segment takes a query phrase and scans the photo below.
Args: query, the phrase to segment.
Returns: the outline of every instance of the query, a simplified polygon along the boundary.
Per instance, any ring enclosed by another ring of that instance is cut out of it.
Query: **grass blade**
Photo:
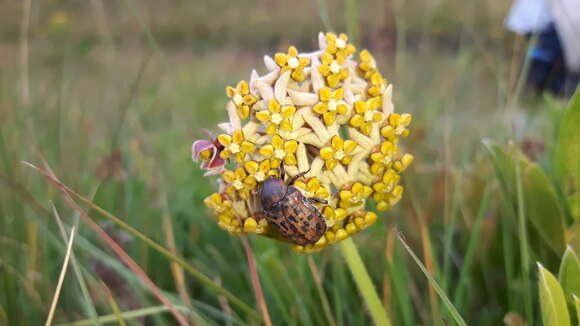
[[[529,265],[530,261],[528,243],[528,237],[527,233],[524,200],[523,190],[520,165],[518,161],[515,162],[517,205],[518,231],[518,237],[520,241],[520,248],[522,275],[524,282],[524,305],[526,320],[531,323],[533,321],[532,310],[532,301],[530,283],[530,267]]]
[[[87,311],[89,316],[94,320],[95,325],[99,326],[99,324],[96,320],[97,316],[97,312],[93,302],[90,296],[87,285],[85,279],[82,274],[80,267],[74,253],[72,253],[71,256],[72,265],[74,273],[77,278],[83,299],[85,302],[85,307]],[[67,235],[63,224],[59,214],[56,208],[52,202],[51,203],[52,210],[57,222],[61,235],[66,244]],[[75,219],[74,227],[78,226],[78,219]]]
[[[272,324],[269,313],[268,308],[264,296],[256,266],[256,264],[252,249],[246,236],[242,236],[241,238],[244,249],[247,257],[248,265],[252,283],[254,288],[256,297],[262,314],[263,321],[266,326],[271,326]]]
[[[413,259],[433,287],[448,310],[452,317],[458,325],[463,326],[467,326],[467,323],[463,319],[444,291],[441,287],[433,277],[427,270],[427,269],[416,255],[409,246],[404,239],[402,233],[397,232],[397,236],[399,240],[402,244],[406,250]]]
[[[72,251],[72,246],[74,241],[74,237],[76,232],[76,228],[74,225],[73,227],[68,241],[66,253],[61,271],[55,292],[52,301],[47,318],[45,325],[50,326],[52,323],[52,321],[56,307],[60,294],[70,259]]]
[[[344,257],[362,296],[368,308],[375,325],[391,326],[390,320],[381,302],[364,264],[352,239],[353,238],[347,238],[339,243],[343,257]]]

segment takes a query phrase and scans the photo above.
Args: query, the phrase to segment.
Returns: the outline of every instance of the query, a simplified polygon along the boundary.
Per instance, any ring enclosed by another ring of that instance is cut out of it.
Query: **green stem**
[[[390,326],[391,323],[384,308],[362,260],[354,243],[350,237],[340,242],[340,246],[342,254],[346,261],[348,266],[368,308],[375,325],[381,325]]]

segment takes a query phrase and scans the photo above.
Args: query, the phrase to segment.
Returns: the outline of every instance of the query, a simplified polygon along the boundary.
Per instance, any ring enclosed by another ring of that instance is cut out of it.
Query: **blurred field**
[[[521,316],[531,325],[541,325],[535,260],[557,274],[560,258],[530,225],[529,275],[522,275],[519,225],[493,168],[492,158],[481,141],[485,138],[503,146],[510,143],[523,150],[554,179],[551,159],[564,103],[550,97],[519,100],[517,84],[526,44],[501,27],[509,4],[498,0],[467,2],[455,0],[426,1],[360,1],[355,10],[335,1],[138,1],[132,0],[31,1],[29,38],[21,37],[24,1],[3,1],[0,16],[0,275],[0,325],[39,325],[45,322],[67,247],[50,206],[54,204],[67,230],[79,224],[74,249],[78,269],[69,267],[57,308],[54,325],[115,313],[115,301],[121,311],[143,309],[152,313],[147,319],[127,320],[127,324],[175,325],[170,314],[155,310],[159,303],[133,273],[124,266],[43,177],[20,162],[25,160],[42,166],[39,152],[63,182],[152,239],[180,254],[189,262],[252,307],[257,307],[240,239],[225,234],[208,215],[202,201],[216,187],[191,160],[190,142],[205,135],[200,131],[226,119],[224,87],[248,78],[252,67],[264,72],[262,57],[295,44],[301,49],[313,48],[318,30],[354,31],[358,48],[370,48],[394,87],[395,109],[414,114],[411,136],[403,141],[407,150],[415,155],[415,164],[404,176],[405,198],[370,229],[354,238],[395,325],[454,325],[445,308],[429,289],[427,281],[389,231],[396,225],[442,286],[469,325],[500,325],[508,312]],[[288,246],[260,238],[250,238],[274,325],[326,325],[332,322],[322,313],[320,294],[306,256],[293,254]],[[185,276],[162,256],[110,224],[100,214],[87,208],[90,216],[117,236],[127,252],[176,305],[188,307],[198,324],[260,324],[191,277]],[[346,265],[335,247],[313,256],[336,325],[371,324]],[[113,301],[107,299],[105,287],[111,290]],[[564,214],[568,226],[574,214]],[[22,44],[28,44],[28,53],[21,52]]]

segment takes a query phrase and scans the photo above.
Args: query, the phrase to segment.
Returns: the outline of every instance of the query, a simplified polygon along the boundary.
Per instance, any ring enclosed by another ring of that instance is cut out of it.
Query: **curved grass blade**
[[[406,242],[403,237],[402,233],[397,231],[397,236],[399,240],[418,266],[433,287],[448,310],[452,317],[458,325],[463,326],[467,326],[467,323],[463,319],[444,291],[431,274],[427,270],[427,269],[424,265],[412,250]]]

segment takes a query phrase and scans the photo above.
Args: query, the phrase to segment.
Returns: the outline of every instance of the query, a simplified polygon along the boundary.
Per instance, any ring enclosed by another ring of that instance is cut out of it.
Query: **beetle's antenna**
[[[310,172],[311,168],[307,169],[309,170],[299,173],[292,178],[289,183],[289,185],[293,185],[296,180],[302,177],[308,173]]]

